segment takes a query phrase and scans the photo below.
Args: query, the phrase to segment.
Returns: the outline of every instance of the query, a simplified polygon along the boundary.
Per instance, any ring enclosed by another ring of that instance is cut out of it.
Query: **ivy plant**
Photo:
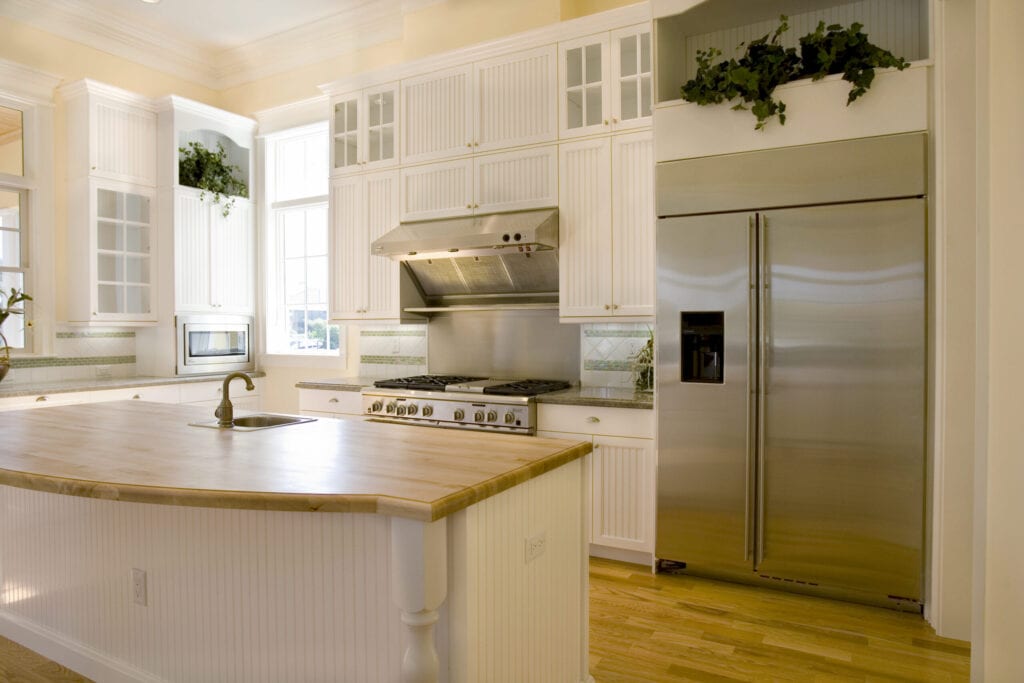
[[[212,193],[214,203],[219,204],[225,196],[232,197],[223,205],[222,216],[227,217],[234,205],[234,196],[248,197],[248,189],[246,184],[235,175],[240,173],[240,168],[227,162],[227,154],[222,144],[218,142],[216,151],[209,150],[201,143],[192,141],[185,147],[179,147],[179,184],[201,189],[200,199],[204,199],[207,192]]]
[[[786,124],[785,103],[773,97],[775,88],[793,80],[810,77],[816,80],[833,73],[841,73],[852,85],[847,104],[864,94],[871,85],[875,68],[884,67],[906,68],[909,63],[870,43],[862,31],[863,25],[855,22],[848,30],[837,24],[827,26],[820,22],[816,31],[799,39],[800,51],[782,46],[780,38],[788,29],[788,18],[782,14],[779,27],[772,33],[740,45],[736,50],[743,50],[741,57],[715,62],[722,53],[717,49],[698,50],[696,55],[697,69],[695,76],[681,87],[681,93],[684,100],[702,105],[715,104],[740,99],[732,108],[736,110],[750,109],[757,121],[755,129],[762,130],[773,117],[777,116],[781,125]]]

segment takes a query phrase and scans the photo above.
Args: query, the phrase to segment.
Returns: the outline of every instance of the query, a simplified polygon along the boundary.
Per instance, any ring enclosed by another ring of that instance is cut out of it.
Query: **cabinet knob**
[[[612,123],[618,123],[618,119],[614,117],[612,119]]]
[[[332,398],[327,402],[332,403],[338,403],[338,399],[336,398]]]
[[[586,422],[591,423],[599,423],[601,419],[595,416],[591,416],[586,418]]]
[[[472,142],[467,142],[466,144],[467,148],[471,148],[472,146]]]
[[[612,308],[613,310],[617,310],[619,307],[619,305],[617,304],[612,304]]]
[[[39,396],[34,400],[37,402],[44,402],[48,400],[46,396]]]
[[[475,141],[474,140],[473,145],[474,147],[479,146],[479,142]]]
[[[138,394],[134,394],[131,398],[134,400],[142,399],[140,398],[142,397]]]
[[[608,120],[604,120],[603,123],[605,126],[609,125],[609,121]]]
[[[611,309],[611,305],[609,304],[605,304],[604,306],[605,310],[609,310]]]
[[[469,209],[473,208],[472,205],[473,204],[468,204],[467,203],[466,208]]]
[[[473,204],[473,208],[479,208],[479,205],[475,203]]]

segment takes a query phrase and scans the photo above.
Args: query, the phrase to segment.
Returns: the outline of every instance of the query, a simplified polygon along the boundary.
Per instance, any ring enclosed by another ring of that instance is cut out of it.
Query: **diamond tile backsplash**
[[[11,369],[3,383],[36,383],[69,380],[80,380],[130,377],[136,374],[136,345],[135,332],[116,328],[107,329],[93,328],[84,331],[79,328],[58,328],[54,344],[54,356],[12,357]]]
[[[647,324],[621,323],[581,324],[580,340],[581,346],[581,367],[580,380],[582,386],[601,386],[630,388],[634,386],[633,359],[637,352],[644,347],[653,327]]]
[[[382,325],[362,327],[359,333],[360,375],[366,377],[375,377],[390,378],[423,374],[427,372],[427,325]]]

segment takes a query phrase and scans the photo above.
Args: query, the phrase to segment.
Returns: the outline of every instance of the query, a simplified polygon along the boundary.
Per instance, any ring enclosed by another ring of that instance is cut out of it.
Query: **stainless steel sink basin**
[[[261,413],[234,418],[233,426],[229,428],[235,431],[251,431],[315,421],[315,418],[279,414]],[[214,428],[221,428],[216,420],[206,422],[190,423],[190,426]]]

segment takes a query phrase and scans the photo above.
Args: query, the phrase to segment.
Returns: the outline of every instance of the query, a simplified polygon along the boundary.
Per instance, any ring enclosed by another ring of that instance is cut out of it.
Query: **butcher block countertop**
[[[375,513],[426,521],[437,520],[591,452],[590,443],[350,420],[327,419],[249,432],[193,427],[187,423],[214,419],[209,408],[138,401],[120,401],[0,413],[0,484],[48,492],[121,501],[203,507],[270,510]]]

